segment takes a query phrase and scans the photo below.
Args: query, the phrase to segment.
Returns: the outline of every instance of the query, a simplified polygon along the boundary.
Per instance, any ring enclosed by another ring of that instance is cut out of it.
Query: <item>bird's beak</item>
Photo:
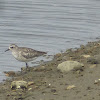
[[[10,50],[11,49],[7,49],[6,51],[5,49],[5,52]]]

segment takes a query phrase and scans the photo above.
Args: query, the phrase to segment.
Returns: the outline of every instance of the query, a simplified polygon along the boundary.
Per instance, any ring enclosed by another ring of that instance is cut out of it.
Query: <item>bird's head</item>
[[[6,51],[5,49],[5,52],[11,50],[12,51],[18,47],[17,45],[13,44],[12,43]]]

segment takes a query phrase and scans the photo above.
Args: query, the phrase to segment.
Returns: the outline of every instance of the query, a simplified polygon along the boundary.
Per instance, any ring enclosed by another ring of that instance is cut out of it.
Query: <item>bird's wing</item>
[[[22,56],[27,59],[37,57],[47,53],[43,52],[37,51],[36,50],[29,48],[25,49],[23,49],[23,51],[21,53]]]

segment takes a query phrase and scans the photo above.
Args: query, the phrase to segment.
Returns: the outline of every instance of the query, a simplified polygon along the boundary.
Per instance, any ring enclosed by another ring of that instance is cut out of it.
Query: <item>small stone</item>
[[[41,66],[36,68],[32,69],[35,71],[42,71],[46,69],[46,67],[45,66]]]
[[[28,91],[32,90],[32,88],[29,88]]]
[[[55,93],[56,91],[56,89],[51,89],[51,92]]]
[[[99,83],[100,85],[100,79],[96,80],[95,80],[94,84],[98,84]]]
[[[99,64],[99,61],[93,58],[91,58],[86,61],[90,64]]]
[[[61,56],[61,53],[59,53],[54,56],[57,58]]]
[[[11,94],[12,96],[16,96],[17,94],[17,92],[12,92]]]
[[[89,55],[81,55],[85,58],[88,58],[92,56]]]
[[[58,95],[58,93],[53,93],[53,95]]]
[[[42,67],[39,69],[43,70],[47,67],[43,66],[40,66]]]
[[[100,64],[100,55],[98,54],[99,55],[94,55],[94,56],[87,59],[87,62],[91,64]]]
[[[28,82],[28,86],[33,85],[35,83],[33,82]]]
[[[96,66],[96,64],[94,64],[89,67],[91,68],[95,68]]]
[[[76,87],[75,85],[70,85],[65,89],[68,90],[72,89]]]
[[[6,72],[7,71],[4,72],[6,76],[11,77],[11,76],[15,76],[15,72],[14,71],[10,71]]]

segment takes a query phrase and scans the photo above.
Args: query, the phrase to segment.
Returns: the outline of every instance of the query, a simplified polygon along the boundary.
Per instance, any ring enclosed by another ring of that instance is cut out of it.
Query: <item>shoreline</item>
[[[85,45],[81,45],[80,48],[74,49],[69,49],[67,50],[63,53],[59,53],[55,55],[54,56],[53,60],[46,62],[45,63],[38,66],[37,68],[31,67],[27,70],[24,69],[26,68],[22,68],[22,73],[20,72],[16,72],[16,73],[12,71],[5,73],[9,75],[7,76],[12,76],[12,79],[6,79],[6,81],[1,83],[0,84],[0,100],[67,100],[74,100],[72,99],[79,100],[90,100],[94,99],[95,100],[99,100],[100,96],[100,86],[99,88],[100,83],[98,79],[100,78],[100,41],[96,41],[94,42],[90,42]],[[64,62],[65,61],[76,61],[84,64],[84,69],[82,70],[72,70],[66,73],[63,73],[58,70],[57,67],[60,63]],[[24,81],[29,82],[32,84],[28,85],[27,89],[16,89],[12,90],[11,87],[11,82],[14,81]],[[69,86],[74,86],[72,87],[71,87],[68,89]],[[97,82],[96,84],[94,83]]]

